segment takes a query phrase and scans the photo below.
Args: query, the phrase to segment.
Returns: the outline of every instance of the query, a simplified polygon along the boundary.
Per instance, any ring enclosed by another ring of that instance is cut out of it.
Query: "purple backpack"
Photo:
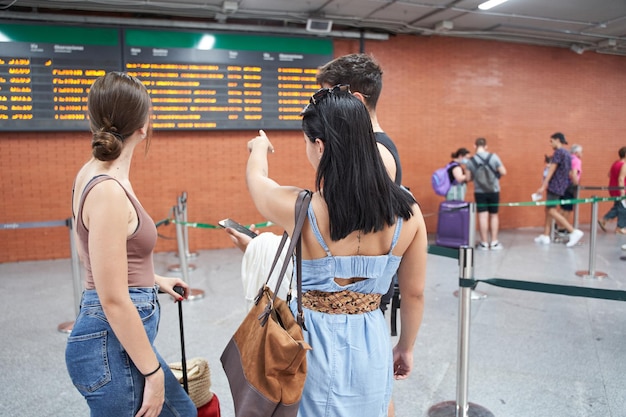
[[[444,167],[437,169],[432,175],[431,180],[432,186],[436,194],[442,196],[446,196],[452,185],[448,171],[452,167],[459,164],[453,161],[448,164]]]

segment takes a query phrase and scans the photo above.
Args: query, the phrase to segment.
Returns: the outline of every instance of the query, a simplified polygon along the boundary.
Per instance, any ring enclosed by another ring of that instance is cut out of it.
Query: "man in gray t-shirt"
[[[499,220],[498,213],[499,195],[500,189],[499,178],[506,173],[506,169],[497,154],[487,152],[487,143],[485,138],[478,138],[475,142],[476,153],[468,162],[467,167],[470,174],[470,180],[474,180],[474,195],[477,206],[480,241],[476,247],[480,250],[501,250],[503,247],[498,240]],[[491,233],[490,239],[489,232]]]

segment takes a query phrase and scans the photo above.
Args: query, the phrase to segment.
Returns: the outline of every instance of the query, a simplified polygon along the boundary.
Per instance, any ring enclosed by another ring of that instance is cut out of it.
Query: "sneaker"
[[[625,251],[626,251],[626,244],[623,244],[621,247],[622,250]]]
[[[626,228],[617,228],[615,231],[616,234],[619,234],[626,235]]]
[[[498,250],[503,250],[503,245],[498,241],[494,241],[496,242],[491,242],[490,247],[491,250],[500,251]]]
[[[476,249],[481,250],[489,250],[489,245],[485,242],[481,242],[476,245]]]
[[[608,222],[604,219],[600,219],[599,221],[598,219],[598,225],[602,230],[602,231],[606,232],[606,222]]]
[[[585,233],[578,229],[574,229],[570,234],[568,243],[565,245],[568,247],[572,247],[576,245],[584,235],[584,234]]]
[[[534,240],[536,243],[542,244],[546,244],[546,245],[551,243],[550,237],[542,234],[542,235],[537,236]]]

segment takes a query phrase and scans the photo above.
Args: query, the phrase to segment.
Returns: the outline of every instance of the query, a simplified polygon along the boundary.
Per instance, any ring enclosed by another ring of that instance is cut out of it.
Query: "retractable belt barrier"
[[[498,203],[487,203],[477,204],[478,207],[499,206],[508,207],[535,206],[542,206],[563,205],[587,203],[605,202],[612,201],[618,201],[626,199],[626,196],[610,197],[600,197],[594,196],[589,198],[566,199],[554,200],[550,200],[531,202],[520,202]]]
[[[428,245],[428,253],[445,257],[456,259],[458,259],[460,250],[457,248],[452,248],[433,245]]]
[[[504,288],[563,295],[569,296],[591,298],[619,301],[626,301],[626,291],[601,289],[564,285],[542,283],[517,280],[513,280],[502,278],[490,278],[486,279],[460,279],[460,287],[469,287],[473,289],[481,282],[491,285]]]
[[[52,221],[36,222],[10,223],[0,223],[0,229],[5,230],[25,229],[30,228],[44,228],[51,227],[68,226],[71,219],[67,218],[69,219]]]
[[[587,270],[576,271],[576,275],[583,277],[596,278],[605,278],[607,274],[600,271],[596,271],[595,266],[595,257],[597,233],[596,225],[598,221],[598,203],[603,202],[607,202],[626,201],[626,196],[604,197],[593,196],[589,198],[579,198],[528,202],[488,203],[481,204],[470,203],[470,205],[474,204],[478,207],[498,206],[507,207],[534,206],[552,206],[572,204],[576,205],[584,203],[592,203],[591,218],[591,232],[589,250],[589,266]],[[625,187],[587,187],[585,189],[622,189]],[[577,219],[573,228],[577,228]]]
[[[473,248],[465,246],[454,249],[431,245],[428,249],[428,253],[458,259],[459,265],[459,281],[458,350],[456,400],[442,402],[429,407],[427,417],[495,417],[487,408],[468,402],[469,362],[469,348],[471,301],[471,293],[480,282],[504,288],[538,292],[569,296],[590,298],[619,301],[626,301],[626,291],[618,290],[611,290],[565,285],[552,284],[500,278],[474,279],[473,274],[474,261]]]
[[[207,229],[224,229],[220,226],[207,223],[190,222],[167,218],[160,221],[156,223],[157,227],[161,226],[165,226],[170,224],[180,224],[184,226],[196,228]],[[274,225],[275,224],[271,222],[267,221],[253,224],[256,229],[267,227]]]

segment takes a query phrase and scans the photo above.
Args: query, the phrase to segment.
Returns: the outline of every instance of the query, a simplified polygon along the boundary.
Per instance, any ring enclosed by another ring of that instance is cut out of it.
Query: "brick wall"
[[[556,131],[564,132],[569,142],[584,145],[583,185],[606,185],[608,167],[617,157],[618,147],[625,146],[626,120],[623,114],[626,103],[626,58],[588,52],[580,56],[566,49],[440,37],[394,36],[388,41],[366,41],[365,49],[379,60],[384,70],[384,88],[378,111],[381,124],[398,146],[402,159],[405,185],[409,186],[421,204],[429,231],[435,232],[437,206],[441,200],[430,188],[430,173],[448,161],[450,153],[462,146],[472,150],[474,139],[480,136],[487,138],[490,150],[499,154],[509,172],[502,180],[502,202],[527,201],[540,184],[543,167],[543,155],[552,153],[547,138]],[[155,132],[148,156],[139,151],[134,157],[131,180],[140,199],[156,222],[166,217],[182,191],[188,192],[188,220],[214,224],[222,218],[231,217],[243,223],[263,221],[249,198],[243,177],[247,155],[246,144],[256,131],[227,131],[223,132]],[[0,133],[0,223],[39,222],[70,217],[70,191],[75,173],[90,155],[90,136],[88,132]],[[0,230],[0,262],[69,257],[69,233],[66,227]],[[315,175],[304,154],[304,145],[301,132],[270,132],[269,136],[277,150],[270,158],[270,175],[280,183],[312,187]],[[501,208],[501,228],[506,229],[541,225],[544,221],[541,207]],[[189,229],[189,250],[230,247],[231,243],[222,230]],[[158,230],[165,237],[159,240],[157,251],[175,251],[175,227],[166,225]],[[359,51],[359,41],[339,40],[335,42],[335,56]],[[582,205],[580,223],[590,223],[590,205]],[[601,214],[611,203],[602,203]]]

